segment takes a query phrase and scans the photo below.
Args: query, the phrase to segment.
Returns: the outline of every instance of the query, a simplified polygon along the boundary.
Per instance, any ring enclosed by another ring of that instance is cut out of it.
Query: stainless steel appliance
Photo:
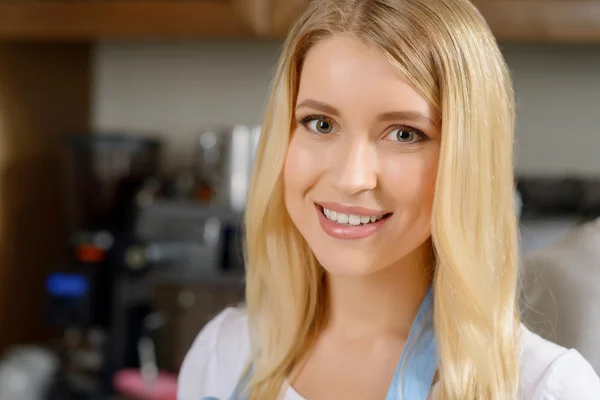
[[[170,269],[176,271],[201,274],[208,273],[217,273],[228,270],[243,269],[241,229],[242,215],[223,205],[214,205],[181,201],[155,200],[150,204],[143,206],[138,210],[134,233],[137,242],[130,246],[125,253],[124,263],[130,271],[139,272],[158,269],[163,270]]]
[[[203,182],[212,190],[214,202],[225,205],[235,212],[241,212],[245,209],[246,201],[255,154],[261,130],[260,126],[237,125],[229,129],[213,131],[206,131],[200,134],[198,138],[197,152],[195,169],[198,179]]]
[[[73,231],[123,231],[131,228],[133,212],[137,193],[145,182],[159,173],[161,150],[161,142],[155,139],[123,134],[93,134],[69,137],[67,143],[67,161],[70,193],[71,227]]]
[[[135,366],[140,318],[146,318],[141,312],[137,318],[134,313],[146,307],[146,314],[150,312],[152,302],[168,319],[168,323],[161,332],[180,329],[182,321],[180,317],[183,309],[205,310],[209,309],[214,311],[233,298],[240,300],[243,295],[242,285],[243,267],[241,231],[241,215],[224,205],[205,204],[178,200],[154,199],[138,208],[134,232],[135,240],[124,253],[123,264],[128,272],[121,275],[116,285],[111,336],[113,340],[112,358],[115,369]],[[181,342],[175,347],[162,339],[158,349],[163,366],[174,366],[173,359],[164,353],[172,354],[178,361],[182,351]],[[176,311],[171,295],[160,295],[160,304],[152,301],[152,293],[162,287],[184,284],[185,289],[177,290],[177,302],[181,302],[182,310]],[[204,323],[205,316],[186,311],[185,346],[191,334]],[[218,295],[221,290],[233,291],[234,295]],[[229,282],[224,286],[220,283],[215,286],[208,282]],[[202,295],[203,290],[212,292],[208,297]],[[186,285],[194,283],[193,290]]]
[[[131,240],[137,205],[137,194],[148,179],[158,175],[160,167],[161,141],[136,135],[100,133],[69,137],[64,151],[67,170],[68,208],[70,212],[69,250],[70,258],[68,263],[61,268],[63,273],[49,276],[46,284],[49,323],[64,328],[66,332],[80,332],[82,336],[94,331],[106,336],[111,330],[113,308],[119,307],[113,303],[115,284],[122,270],[123,251],[127,248]],[[105,350],[115,344],[113,340],[100,350],[102,361],[91,369],[86,366],[86,380],[97,382],[98,387],[109,392],[111,361]],[[78,357],[64,357],[62,368],[70,369],[73,365],[82,365]],[[76,389],[70,380],[63,389],[70,392]],[[134,314],[130,312],[129,319],[133,320]]]

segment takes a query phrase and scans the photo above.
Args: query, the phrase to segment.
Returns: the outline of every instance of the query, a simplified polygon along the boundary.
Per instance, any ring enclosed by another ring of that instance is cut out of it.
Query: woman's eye
[[[322,134],[329,134],[333,133],[334,129],[334,124],[330,121],[323,118],[311,118],[304,121],[303,120],[303,124],[310,130],[315,133]]]
[[[407,128],[398,128],[389,133],[386,138],[388,140],[395,141],[403,143],[411,143],[422,140],[424,139],[424,135],[420,132],[413,129]]]

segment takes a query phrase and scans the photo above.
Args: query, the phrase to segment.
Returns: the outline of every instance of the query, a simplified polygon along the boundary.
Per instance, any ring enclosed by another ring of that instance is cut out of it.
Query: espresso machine
[[[260,132],[258,127],[239,125],[227,129],[204,131],[198,135],[192,163],[171,179],[166,190],[164,180],[149,179],[138,189],[135,200],[135,212],[130,235],[122,252],[118,252],[120,271],[114,284],[112,303],[118,306],[113,309],[110,333],[114,346],[109,350],[113,370],[138,366],[137,350],[144,318],[153,313],[165,322],[153,335],[156,341],[157,357],[160,368],[176,373],[187,350],[204,323],[223,308],[241,302],[244,296],[242,225],[254,155]]]
[[[89,277],[92,293],[90,305],[89,323],[96,326],[107,327],[110,321],[112,285],[121,268],[123,254],[133,239],[133,230],[136,214],[136,196],[146,182],[159,174],[161,150],[161,142],[155,139],[123,134],[100,134],[102,135],[72,136],[67,141],[67,159],[70,194],[67,198],[71,200],[71,234],[69,246],[73,271]]]
[[[124,253],[133,239],[133,229],[136,213],[136,196],[147,181],[158,175],[160,166],[161,144],[158,140],[134,135],[101,133],[74,135],[67,138],[64,149],[67,183],[68,218],[69,234],[67,240],[68,260],[61,270],[47,277],[46,287],[47,303],[47,316],[50,324],[65,331],[60,346],[63,357],[61,364],[69,384],[62,388],[60,396],[68,398],[93,398],[85,395],[109,389],[111,372],[108,348],[113,345],[109,340],[112,321],[114,285],[122,271]],[[74,389],[73,382],[79,382],[80,387]],[[146,309],[138,318],[144,318]]]
[[[243,219],[253,162],[260,132],[260,127],[238,125],[227,129],[204,131],[198,135],[190,174],[184,174],[178,197],[156,196],[158,185],[150,185],[139,193],[137,217],[134,230],[136,240],[125,252],[124,264],[130,272],[118,283],[117,302],[123,306],[115,314],[114,330],[119,337],[129,336],[127,309],[147,300],[166,323],[155,334],[159,365],[169,371],[176,372],[193,340],[204,324],[225,307],[242,302],[244,296]],[[131,364],[133,355],[124,346],[113,350],[119,365]]]
[[[217,274],[221,272],[243,270],[242,249],[242,224],[255,153],[260,135],[260,126],[237,125],[230,128],[205,131],[199,134],[191,168],[179,181],[187,182],[184,196],[167,197],[158,195],[159,185],[148,185],[138,192],[136,218],[133,229],[136,243],[131,243],[124,255],[124,264],[131,273],[145,273],[152,270],[182,270]]]

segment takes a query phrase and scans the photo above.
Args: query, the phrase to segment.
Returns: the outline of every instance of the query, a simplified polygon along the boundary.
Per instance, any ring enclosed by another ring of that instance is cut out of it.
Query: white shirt
[[[224,400],[228,400],[237,384],[240,377],[248,362],[250,351],[250,345],[247,314],[242,308],[227,308],[204,327],[194,342],[184,361],[179,375],[178,400],[200,400],[209,396]],[[523,327],[523,335],[520,372],[520,400],[600,400],[600,380],[588,362],[575,350],[568,350],[539,337]],[[291,387],[287,387],[283,400],[306,400]]]
[[[528,253],[523,256],[521,307],[523,321],[532,331],[547,339],[566,347],[577,349],[591,364],[600,375],[600,219],[577,227],[562,239],[551,245]]]

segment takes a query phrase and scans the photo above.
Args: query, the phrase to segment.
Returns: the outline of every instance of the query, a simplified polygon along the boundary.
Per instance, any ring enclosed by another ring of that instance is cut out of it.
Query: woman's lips
[[[347,214],[363,215],[376,216],[382,216],[389,213],[376,209],[354,206],[349,206],[337,203],[329,202],[319,202],[314,204],[330,210]]]
[[[359,225],[341,224],[328,219],[323,212],[323,208],[321,205],[315,204],[315,209],[317,213],[320,224],[325,233],[334,238],[352,240],[365,238],[377,232],[387,221],[391,213],[386,214],[383,218],[377,221]]]

